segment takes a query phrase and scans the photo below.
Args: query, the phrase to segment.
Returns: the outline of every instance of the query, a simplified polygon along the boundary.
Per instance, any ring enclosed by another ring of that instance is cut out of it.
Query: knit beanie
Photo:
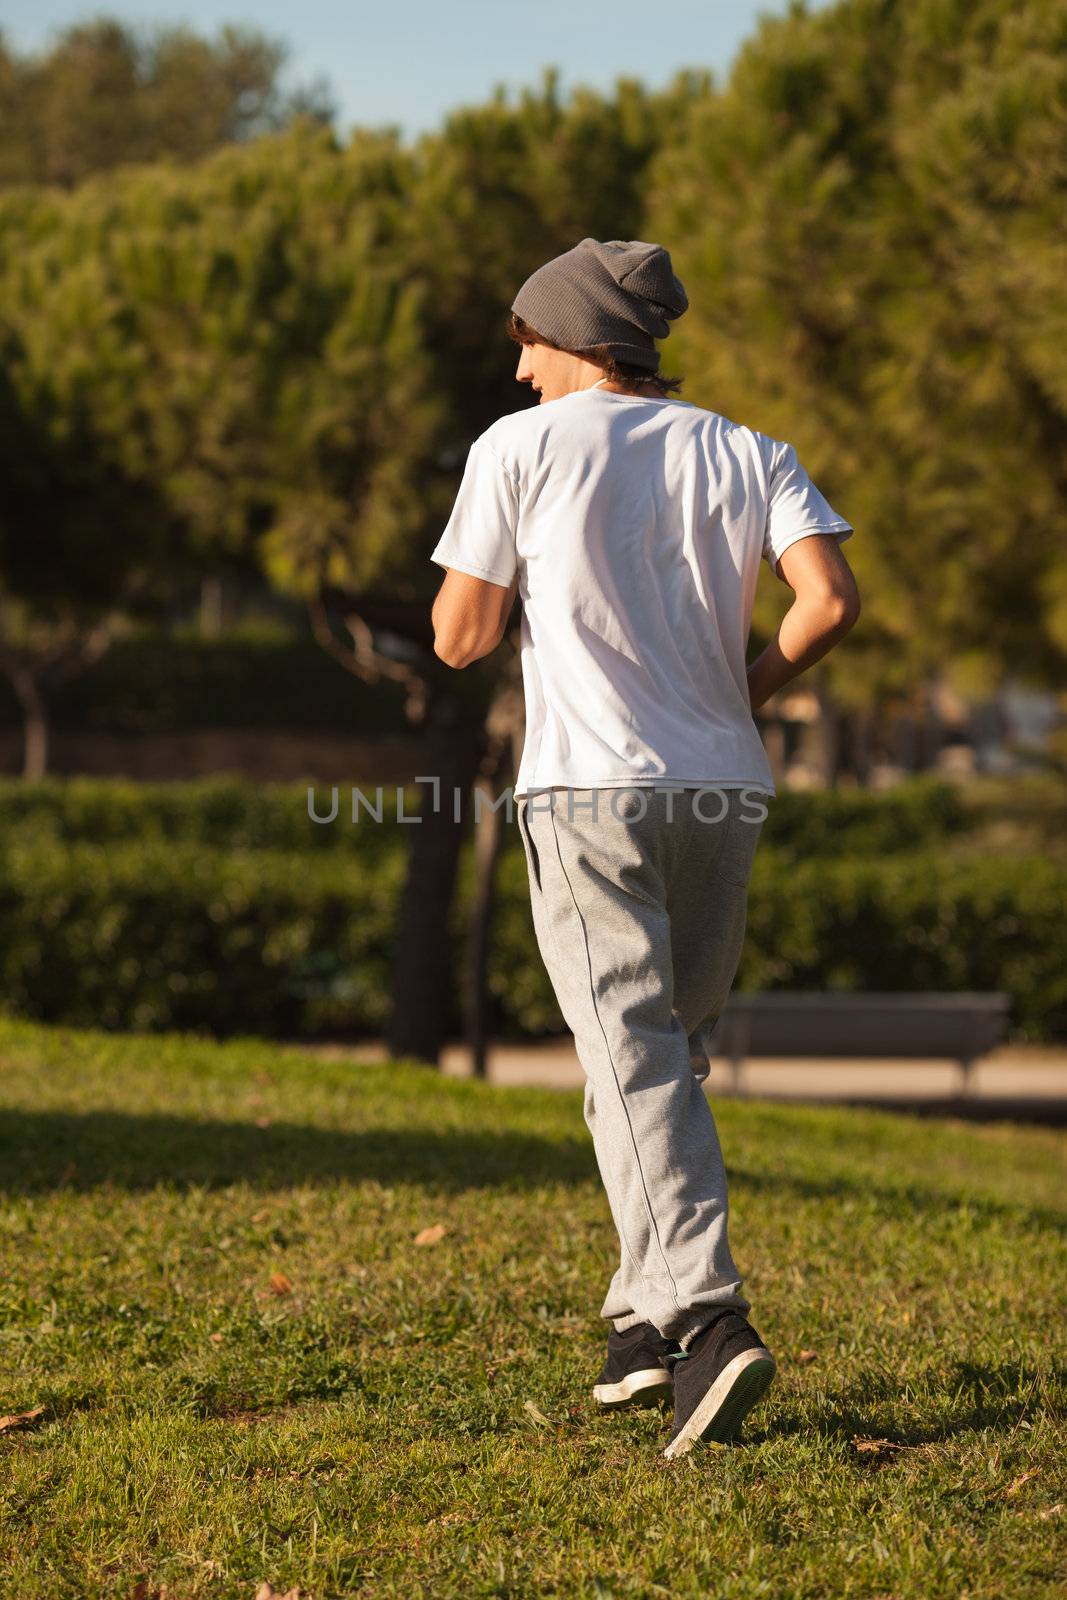
[[[602,344],[616,360],[656,371],[660,356],[652,341],[667,337],[670,323],[689,307],[684,287],[673,272],[669,252],[657,244],[636,240],[599,241],[585,237],[578,245],[537,269],[520,288],[511,309],[547,340],[577,354]]]

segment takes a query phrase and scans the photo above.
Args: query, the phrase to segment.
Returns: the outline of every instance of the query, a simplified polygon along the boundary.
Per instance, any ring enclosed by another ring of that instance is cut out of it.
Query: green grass
[[[700,1446],[679,1462],[664,1461],[665,1414],[594,1415],[588,1391],[603,1356],[600,1306],[617,1248],[576,1093],[503,1089],[446,1080],[413,1065],[356,1068],[245,1040],[222,1047],[177,1036],[124,1038],[0,1024],[3,1159],[0,1168],[0,1413],[45,1408],[37,1422],[0,1435],[0,1590],[5,1598],[116,1595],[252,1597],[262,1580],[315,1597],[805,1597],[1021,1597],[1062,1593],[1064,1510],[1062,1392],[1064,1139],[1050,1131],[727,1101],[716,1108],[731,1176],[732,1237],[757,1326],[780,1358],[778,1379],[737,1447]],[[415,1233],[442,1223],[440,1243],[416,1247]]]

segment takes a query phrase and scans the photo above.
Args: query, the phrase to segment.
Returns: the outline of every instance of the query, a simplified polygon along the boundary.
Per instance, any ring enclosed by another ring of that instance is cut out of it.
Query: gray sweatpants
[[[749,1309],[727,1239],[727,1182],[715,1122],[701,1084],[709,1071],[705,1037],[729,994],[740,957],[746,924],[748,883],[767,797],[730,789],[541,789],[518,799],[517,818],[527,858],[534,926],[541,955],[586,1075],[584,1113],[621,1247],[621,1259],[600,1312],[620,1331],[646,1321],[686,1347],[718,1308]]]

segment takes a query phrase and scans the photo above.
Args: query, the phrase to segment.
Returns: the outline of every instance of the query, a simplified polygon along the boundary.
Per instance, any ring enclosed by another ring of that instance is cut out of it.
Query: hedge
[[[788,862],[761,842],[751,881],[745,946],[735,986],[739,989],[846,990],[1005,990],[1012,996],[1011,1035],[1017,1042],[1067,1039],[1067,937],[1063,928],[1067,901],[1067,867],[1042,856],[957,861],[935,852],[886,859]],[[541,962],[529,957],[530,926],[524,860],[505,860],[489,976],[502,1021],[526,1032],[556,1031],[564,1026]]]
[[[215,849],[297,850],[343,848],[373,855],[406,827],[396,822],[396,787],[382,786],[382,824],[371,821],[365,809],[358,824],[351,823],[352,785],[338,787],[339,816],[327,826],[310,821],[305,784],[263,785],[232,778],[152,784],[97,778],[68,778],[28,784],[16,779],[0,780],[0,833],[9,837],[13,830],[62,841],[125,842],[140,838],[196,842]],[[855,855],[867,858],[961,844],[976,826],[990,821],[986,782],[962,788],[933,777],[917,777],[885,791],[844,790],[809,792],[782,791],[771,801],[760,849],[775,848],[790,862]],[[1003,815],[1010,818],[1013,807],[1026,815],[1029,836],[1039,838],[1062,822],[1062,786],[1032,779],[996,790]],[[406,796],[407,813],[415,812],[429,789],[413,785]],[[315,789],[316,810],[328,814],[332,788],[324,784]],[[377,785],[361,786],[353,780],[368,801],[377,805]]]
[[[406,862],[398,829],[373,828],[375,853],[251,850],[226,852],[158,838],[108,846],[15,838],[0,855],[0,1003],[26,1016],[74,1025],[298,1036],[331,1031],[353,1035],[379,1031],[387,1019],[395,910]],[[1013,1037],[1034,1040],[1067,1036],[1067,970],[1063,910],[1067,897],[1067,868],[1041,856],[955,861],[943,852],[791,863],[772,847],[760,845],[750,891],[747,943],[738,977],[738,988],[1005,989],[1013,995]],[[503,849],[489,976],[497,1029],[507,1038],[562,1029],[562,1021],[534,943],[522,845],[511,835]],[[467,853],[454,931],[459,935],[472,877]],[[452,939],[458,994],[462,939]]]
[[[358,823],[351,822],[351,787],[338,786],[339,817],[332,823],[314,822],[309,814],[307,784],[262,785],[231,777],[187,782],[145,784],[124,780],[75,777],[47,779],[30,785],[18,779],[0,780],[0,837],[66,845],[82,842],[109,846],[136,841],[198,845],[221,852],[343,850],[371,863],[394,851],[409,824],[397,824],[396,786],[382,786],[380,825],[362,806]],[[332,793],[330,785],[316,786],[313,803],[317,816],[329,815]],[[367,803],[378,807],[377,785],[361,787]],[[420,800],[413,790],[406,801],[407,815],[414,812]]]
[[[360,861],[293,852],[224,853],[154,841],[123,846],[73,845],[60,850],[47,845],[13,845],[0,858],[0,1002],[22,1015],[71,1025],[295,1036],[324,1029],[380,1030],[389,1013],[388,987],[396,905],[404,868],[403,852],[397,849],[370,868]]]

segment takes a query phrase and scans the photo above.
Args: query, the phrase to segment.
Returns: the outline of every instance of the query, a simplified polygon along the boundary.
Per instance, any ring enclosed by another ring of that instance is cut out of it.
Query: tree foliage
[[[241,142],[279,128],[298,114],[329,122],[335,114],[327,88],[321,82],[290,93],[282,92],[278,78],[288,54],[286,46],[252,28],[226,26],[213,42],[182,26],[140,30],[107,15],[65,30],[44,54],[17,55],[0,38],[0,185],[38,183],[73,186],[92,174],[126,164],[170,159],[190,163],[224,143]]]
[[[724,93],[700,102],[658,159],[659,199],[649,211],[649,236],[670,238],[694,304],[676,337],[693,375],[692,396],[753,426],[790,437],[830,499],[858,528],[848,548],[865,596],[864,624],[825,668],[842,698],[859,704],[880,689],[905,688],[943,667],[963,691],[991,691],[1005,674],[1061,682],[1067,651],[1067,377],[1063,335],[1067,310],[1067,245],[1063,229],[1067,180],[1067,7],[1061,0],[847,0],[813,15],[797,3],[785,18],[767,19],[742,52]]]
[[[822,665],[840,698],[858,706],[947,670],[962,688],[988,688],[1007,672],[1055,682],[1067,656],[1063,322],[1067,0],[843,0],[834,8],[765,19],[722,90],[690,71],[657,95],[622,79],[610,97],[578,90],[563,104],[551,70],[538,90],[459,110],[409,149],[390,131],[358,131],[347,144],[309,119],[189,163],[162,161],[88,179],[73,190],[17,187],[0,199],[0,305],[13,481],[30,482],[19,437],[37,440],[25,460],[61,460],[62,471],[36,471],[36,508],[9,496],[7,526],[73,524],[56,506],[77,454],[105,514],[83,537],[96,575],[109,571],[108,526],[141,569],[207,571],[224,559],[261,563],[274,583],[311,598],[327,587],[422,604],[436,578],[427,560],[449,510],[469,442],[498,415],[529,403],[513,381],[516,354],[502,330],[516,288],[541,262],[585,236],[660,238],[669,245],[692,302],[664,350],[664,365],[687,376],[686,397],[793,442],[819,484],[858,530],[848,548],[866,601],[862,628]],[[782,597],[768,584],[756,620],[769,628]],[[115,71],[114,108],[138,73]],[[55,583],[75,582],[67,560],[53,565]]]

